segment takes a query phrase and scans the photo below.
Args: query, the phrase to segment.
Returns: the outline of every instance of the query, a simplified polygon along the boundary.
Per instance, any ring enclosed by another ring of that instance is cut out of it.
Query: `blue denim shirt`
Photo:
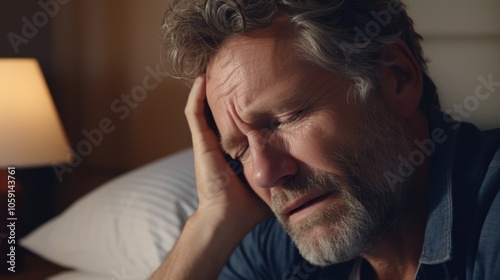
[[[429,210],[423,246],[416,279],[470,279],[479,280],[487,279],[496,280],[500,279],[500,129],[486,132],[481,132],[471,124],[454,122],[448,115],[440,113],[430,123],[430,137],[426,147],[431,159],[430,178]],[[310,264],[301,257],[291,240],[276,220],[272,219],[259,225],[245,237],[228,261],[218,279],[295,279],[348,279],[355,260],[322,268]]]

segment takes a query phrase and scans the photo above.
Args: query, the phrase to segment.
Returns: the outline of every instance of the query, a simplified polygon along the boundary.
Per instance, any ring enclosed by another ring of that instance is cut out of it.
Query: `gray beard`
[[[363,111],[361,136],[365,141],[361,147],[353,147],[346,144],[338,150],[334,158],[342,166],[344,177],[316,170],[292,179],[281,189],[274,190],[272,194],[272,208],[282,226],[287,231],[303,257],[314,265],[323,266],[346,261],[356,258],[365,250],[373,246],[402,210],[413,187],[413,177],[395,186],[388,186],[384,176],[384,172],[390,172],[397,173],[398,163],[398,156],[408,157],[411,150],[403,130],[397,121],[382,104],[375,102]],[[296,198],[319,189],[332,191],[336,197],[333,201],[325,210],[306,221],[293,225],[289,221],[289,217],[281,212],[283,205]]]

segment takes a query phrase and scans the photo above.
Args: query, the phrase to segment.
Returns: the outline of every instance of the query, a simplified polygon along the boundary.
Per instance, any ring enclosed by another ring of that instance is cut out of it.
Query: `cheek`
[[[341,131],[337,125],[329,118],[324,117],[313,120],[292,132],[286,137],[286,145],[295,159],[301,166],[307,170],[319,170],[337,173],[341,170],[337,168],[336,159],[336,153],[340,144],[343,140],[345,132]]]

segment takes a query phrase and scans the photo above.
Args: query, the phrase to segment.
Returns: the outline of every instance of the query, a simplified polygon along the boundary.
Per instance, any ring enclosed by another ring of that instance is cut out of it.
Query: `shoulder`
[[[469,239],[467,250],[468,279],[500,279],[500,233],[500,187],[500,128],[476,133],[470,133],[474,136],[463,133],[460,138],[463,145],[458,151],[462,153],[462,163],[457,176],[462,182],[463,189],[467,190],[465,199],[469,201],[471,214],[462,212],[466,216],[470,215],[470,222],[468,223]],[[469,133],[473,129],[467,129]]]
[[[300,256],[297,250],[288,236],[276,219],[271,219],[256,226],[241,242],[229,259],[220,276],[219,279],[282,279],[289,269]]]
[[[485,174],[478,195],[478,200],[479,204],[477,208],[475,217],[480,225],[480,230],[478,230],[478,244],[474,264],[474,276],[478,279],[500,279],[500,192],[500,128],[493,131],[488,131],[484,133],[485,139],[485,147],[489,150],[488,163],[484,173]]]

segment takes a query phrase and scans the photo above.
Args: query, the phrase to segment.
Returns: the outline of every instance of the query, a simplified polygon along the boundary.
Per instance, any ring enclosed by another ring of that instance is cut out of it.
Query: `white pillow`
[[[110,275],[114,272],[133,275],[138,279],[145,279],[158,267],[174,244],[182,229],[186,220],[193,212],[197,206],[192,150],[188,149],[149,164],[121,176],[103,185],[80,199],[64,212],[40,227],[21,240],[21,245],[41,256],[57,264],[82,271],[104,275]]]

